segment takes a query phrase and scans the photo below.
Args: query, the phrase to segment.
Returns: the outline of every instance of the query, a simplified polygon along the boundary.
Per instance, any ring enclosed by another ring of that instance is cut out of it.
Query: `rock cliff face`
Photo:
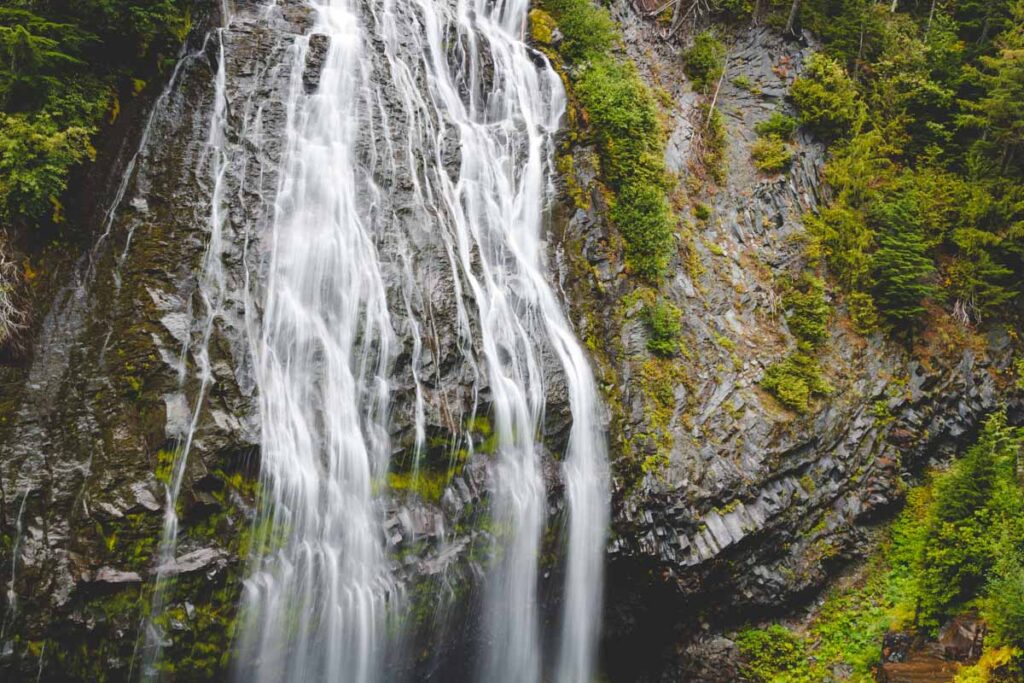
[[[604,219],[594,149],[575,144],[573,182],[590,195],[586,207],[567,204],[561,221],[564,246],[562,275],[589,344],[604,351],[597,355],[613,410],[616,480],[604,656],[612,680],[737,680],[736,654],[720,631],[761,615],[777,614],[813,595],[842,564],[860,558],[873,524],[903,498],[904,480],[958,452],[983,416],[1007,400],[1020,415],[1020,394],[1011,395],[1012,329],[967,331],[947,320],[925,331],[912,345],[876,333],[866,338],[854,332],[842,302],[838,300],[821,361],[834,392],[803,416],[788,411],[757,385],[767,367],[795,347],[779,297],[780,279],[804,268],[804,213],[822,202],[823,146],[800,131],[791,170],[774,176],[758,172],[749,156],[756,125],[776,111],[795,115],[785,96],[812,48],[782,39],[775,30],[758,26],[732,29],[725,74],[714,104],[725,118],[727,146],[723,182],[687,183],[674,199],[683,228],[679,256],[664,292],[683,312],[683,356],[667,372],[646,349],[647,334],[632,284],[622,265],[617,236]],[[706,117],[683,74],[681,48],[663,40],[663,29],[639,16],[630,2],[612,3],[629,52],[652,85],[666,92],[669,137],[666,162],[682,178],[702,175],[700,130]]]
[[[311,20],[300,2],[279,2],[273,13],[242,3],[230,28],[216,32],[219,16],[203,17],[166,89],[113,164],[100,210],[79,219],[96,241],[77,258],[49,254],[36,295],[42,312],[30,358],[5,368],[0,429],[0,576],[4,586],[0,675],[87,680],[128,679],[151,596],[153,565],[168,503],[164,486],[189,431],[194,433],[178,507],[182,524],[163,621],[172,637],[166,655],[182,679],[221,676],[225,670],[258,493],[259,437],[249,343],[259,298],[263,228],[271,211],[292,48]],[[967,332],[950,325],[927,331],[914,347],[853,333],[839,304],[821,360],[835,392],[806,415],[790,414],[757,386],[765,368],[794,345],[777,297],[777,277],[801,266],[802,213],[821,201],[822,146],[801,133],[792,171],[775,177],[758,174],[748,158],[756,122],[788,107],[784,95],[809,51],[766,28],[737,29],[717,103],[729,130],[726,181],[695,186],[677,204],[685,234],[666,292],[683,311],[686,356],[667,369],[651,362],[633,283],[621,264],[620,239],[605,219],[595,152],[583,142],[572,147],[571,184],[586,194],[580,206],[567,195],[553,213],[550,262],[582,338],[591,346],[607,398],[615,480],[613,535],[609,544],[604,659],[611,680],[735,680],[730,643],[716,634],[747,615],[776,611],[814,593],[840,563],[856,558],[871,525],[900,499],[903,478],[951,454],[1003,398],[1013,349],[1005,329]],[[478,551],[492,536],[479,511],[487,491],[486,442],[487,390],[460,357],[452,284],[437,267],[435,288],[391,308],[430,315],[437,327],[416,361],[426,384],[427,459],[443,463],[471,441],[480,455],[452,475],[439,498],[401,490],[390,502],[384,528],[397,570],[409,582],[418,624],[446,643],[414,666],[443,678],[461,674],[458,644],[475,636],[466,625],[483,562]],[[630,53],[652,84],[668,93],[669,169],[683,177],[696,165],[701,112],[681,69],[680,47],[662,40],[656,27],[623,0],[612,4]],[[203,281],[213,189],[208,138],[220,51],[225,54],[230,210],[224,225],[224,285],[212,291]],[[392,435],[398,464],[412,449],[415,382],[410,369],[396,391]],[[552,382],[545,439],[557,453],[567,432],[565,387]],[[314,36],[303,71],[303,87],[316,90],[324,47]],[[409,246],[420,270],[446,258],[434,242]],[[400,214],[409,171],[400,169],[389,199]],[[412,368],[408,321],[398,317],[395,327],[409,343],[395,364]],[[562,509],[557,468],[550,458],[551,510]],[[399,297],[404,274],[396,261],[391,293]],[[697,219],[698,202],[710,208],[708,219]]]

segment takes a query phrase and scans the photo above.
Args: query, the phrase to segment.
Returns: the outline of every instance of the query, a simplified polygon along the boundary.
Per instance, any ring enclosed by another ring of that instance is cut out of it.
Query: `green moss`
[[[793,683],[811,682],[807,670],[806,652],[803,642],[783,626],[774,624],[764,629],[748,629],[740,632],[735,640],[743,661],[742,673],[749,680],[761,683],[772,683],[776,681],[785,681]]]
[[[567,193],[577,208],[585,210],[589,209],[589,201],[583,188],[581,188],[577,180],[573,154],[559,154],[556,159],[556,169],[565,182]]]
[[[888,405],[888,399],[884,398],[876,401],[872,404],[871,412],[879,426],[885,426],[893,422],[895,419]]]
[[[388,485],[393,491],[410,492],[415,494],[425,501],[436,503],[440,501],[445,489],[455,475],[447,473],[437,473],[425,471],[412,473],[400,473],[392,472],[388,473]]]
[[[698,220],[707,221],[711,216],[711,209],[707,204],[700,202],[693,206],[695,216]]]
[[[718,334],[713,332],[713,338],[716,344],[717,345],[726,350],[731,351],[735,350],[735,342],[729,338]]]
[[[545,44],[550,44],[556,27],[554,19],[546,12],[540,9],[534,8],[529,13],[529,21],[531,37],[535,42]]]
[[[726,154],[728,142],[726,125],[721,113],[717,108],[711,109],[709,103],[702,103],[699,108],[700,116],[700,142],[698,149],[700,164],[706,176],[719,185],[724,184],[726,177]]]
[[[718,243],[706,240],[704,243],[707,249],[714,255],[720,257],[726,256],[726,252]]]
[[[164,449],[160,449],[157,454],[157,464],[155,474],[157,480],[166,486],[171,484],[172,479],[176,462],[181,453],[180,449],[175,448],[170,450]]]
[[[743,90],[749,91],[753,90],[754,86],[751,80],[745,74],[741,74],[733,79],[732,80],[733,85]]]
[[[653,444],[653,452],[645,452],[639,463],[641,472],[645,474],[659,474],[669,461],[669,456],[674,446],[674,439],[669,428],[677,408],[676,386],[686,379],[681,367],[670,360],[662,358],[653,358],[645,361],[640,365],[637,387],[644,401],[647,432],[636,435],[633,440],[642,442],[646,448]],[[635,449],[635,445],[630,443],[630,450]]]

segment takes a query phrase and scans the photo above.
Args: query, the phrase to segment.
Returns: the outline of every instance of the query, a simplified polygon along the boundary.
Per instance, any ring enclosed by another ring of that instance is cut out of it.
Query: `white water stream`
[[[606,449],[595,379],[547,277],[544,216],[554,198],[552,150],[566,102],[561,80],[544,57],[524,44],[529,0],[325,0],[314,4],[315,24],[292,48],[285,139],[272,221],[261,242],[267,255],[258,329],[251,330],[261,421],[263,499],[237,643],[235,675],[239,681],[331,681],[367,683],[384,680],[407,602],[389,561],[382,528],[386,475],[393,446],[389,432],[396,375],[410,369],[414,387],[415,453],[425,446],[425,395],[420,362],[431,324],[413,312],[430,283],[417,268],[416,244],[440,241],[454,292],[460,349],[489,411],[497,443],[492,469],[491,513],[498,546],[486,580],[477,678],[488,683],[587,682],[593,680],[601,614],[602,574],[609,502]],[[554,366],[567,391],[573,422],[562,464],[567,508],[564,585],[557,644],[542,644],[539,565],[548,507],[541,436]],[[219,40],[220,60],[209,146],[215,183],[202,288],[211,327],[223,292],[221,154],[226,128],[224,42]],[[190,444],[187,440],[168,489],[168,520],[161,566],[173,561],[177,522],[174,510]],[[313,33],[329,40],[315,92],[302,82]],[[401,172],[411,185],[402,214],[388,207],[389,184]],[[194,349],[202,379],[195,417],[211,377],[202,348]],[[159,657],[159,634],[151,635],[150,651]],[[161,608],[159,580],[153,614]],[[394,316],[407,320],[397,332]]]

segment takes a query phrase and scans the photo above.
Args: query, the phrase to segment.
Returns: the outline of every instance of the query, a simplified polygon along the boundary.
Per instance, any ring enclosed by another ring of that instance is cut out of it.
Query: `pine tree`
[[[879,248],[873,255],[874,297],[880,311],[895,327],[911,327],[924,312],[923,301],[934,293],[934,285],[928,281],[935,273],[934,263],[927,253],[927,247],[919,221],[920,212],[912,195],[905,194],[882,199],[871,208],[871,220],[878,226]]]

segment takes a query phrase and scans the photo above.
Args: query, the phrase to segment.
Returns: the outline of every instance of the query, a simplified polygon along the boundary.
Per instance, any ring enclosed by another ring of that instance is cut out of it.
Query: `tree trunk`
[[[934,18],[936,6],[936,0],[932,0],[930,8],[928,20],[925,34],[926,38],[930,33],[931,26]]]
[[[669,36],[674,35],[678,30],[683,18],[683,0],[678,0],[675,5],[671,22]]]
[[[800,12],[801,0],[793,0],[784,33],[787,36],[796,37],[796,31],[795,31]]]

